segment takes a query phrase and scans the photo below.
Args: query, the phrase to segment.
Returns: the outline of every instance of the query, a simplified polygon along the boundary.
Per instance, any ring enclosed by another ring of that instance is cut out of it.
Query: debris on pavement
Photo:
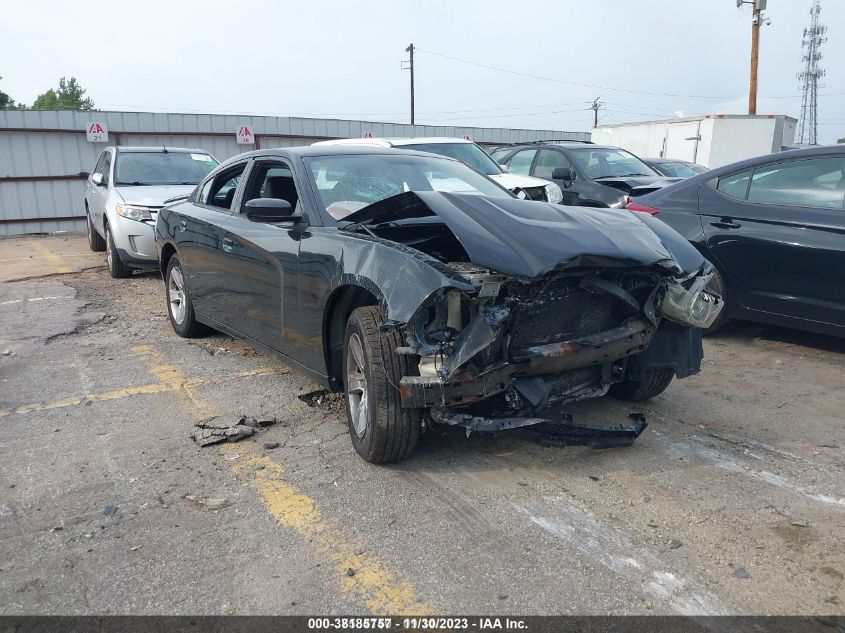
[[[795,520],[791,521],[791,526],[802,527],[808,527],[808,522],[805,520]]]
[[[274,417],[257,418],[248,416],[242,416],[239,423],[254,428],[265,428],[277,424],[278,420]]]
[[[242,417],[235,422],[230,422],[217,416],[196,422],[190,436],[203,447],[212,445],[226,441],[235,442],[253,435],[255,431],[255,426],[245,424],[246,417]]]
[[[279,442],[268,442],[263,444],[263,448],[266,450],[272,450],[278,448],[279,448],[280,444]]]
[[[117,505],[109,503],[103,508],[102,514],[107,517],[112,517],[119,509]]]
[[[134,552],[140,550],[143,546],[142,544],[138,544],[131,547],[130,550]]]
[[[204,507],[209,510],[219,510],[231,506],[232,502],[228,497],[212,498],[204,498],[193,495],[185,495],[185,499],[192,501]]]
[[[743,567],[737,567],[734,571],[734,576],[738,578],[745,579],[750,579],[751,577],[748,571]]]
[[[681,541],[677,539],[671,539],[669,542],[669,546],[671,550],[675,550],[679,548],[683,545],[682,541]]]
[[[323,404],[323,403],[330,394],[329,390],[320,389],[303,394],[297,396],[299,400],[312,407]]]

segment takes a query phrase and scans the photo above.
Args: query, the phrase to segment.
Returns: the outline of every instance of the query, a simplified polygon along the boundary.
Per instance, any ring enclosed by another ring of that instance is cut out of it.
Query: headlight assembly
[[[116,213],[121,216],[135,221],[150,220],[152,219],[150,208],[136,205],[117,205],[115,209]]]
[[[545,184],[546,196],[549,203],[557,204],[563,201],[562,191],[559,186],[555,183],[551,183]]]
[[[686,325],[706,329],[710,327],[719,315],[724,306],[722,297],[705,289],[712,276],[712,274],[699,276],[691,285],[689,289],[678,283],[670,283],[658,309],[662,315],[671,320]]]

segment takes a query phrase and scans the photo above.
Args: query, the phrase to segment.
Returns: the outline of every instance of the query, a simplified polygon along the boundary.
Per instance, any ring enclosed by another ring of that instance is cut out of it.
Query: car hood
[[[190,195],[193,191],[196,185],[159,185],[127,186],[123,185],[115,188],[126,204],[155,207],[160,207],[164,206],[166,201],[175,197]]]
[[[377,236],[379,224],[401,225],[431,224],[431,217],[436,216],[444,223],[463,247],[472,262],[494,271],[523,278],[536,278],[554,270],[582,266],[620,267],[657,265],[671,274],[694,273],[704,265],[704,260],[686,240],[657,219],[647,224],[638,214],[619,210],[573,207],[534,201],[437,192],[406,192],[367,206],[345,218],[351,223],[341,226],[345,230],[357,230],[364,226]]]
[[[544,187],[550,182],[539,178],[504,172],[506,173],[489,175],[489,177],[508,190],[512,190],[516,188],[539,187]]]

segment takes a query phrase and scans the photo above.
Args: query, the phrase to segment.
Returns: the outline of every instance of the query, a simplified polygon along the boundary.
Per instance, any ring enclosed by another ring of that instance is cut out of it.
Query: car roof
[[[345,155],[383,155],[393,157],[403,155],[417,156],[431,159],[452,161],[463,164],[456,159],[450,157],[412,150],[394,149],[389,147],[346,144],[342,145],[314,145],[275,148],[250,151],[232,157],[223,162],[220,166],[225,166],[235,161],[263,157],[281,157],[288,158],[318,156]]]
[[[208,154],[208,151],[200,148],[188,148],[164,146],[114,146],[114,149],[119,153],[173,153],[195,153]]]
[[[516,149],[544,147],[560,147],[570,149],[605,149],[614,150],[623,149],[615,146],[594,144],[588,141],[567,141],[541,141],[518,143],[497,147],[496,150],[507,149]]]
[[[351,145],[368,146],[391,147],[397,147],[405,145],[422,144],[452,143],[471,144],[474,142],[463,138],[451,137],[428,137],[390,138],[387,137],[383,138],[357,138],[335,139],[315,142],[313,145],[331,146],[332,145]]]

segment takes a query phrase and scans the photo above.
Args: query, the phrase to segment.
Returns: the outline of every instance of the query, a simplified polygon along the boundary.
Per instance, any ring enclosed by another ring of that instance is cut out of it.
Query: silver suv
[[[189,195],[204,176],[219,163],[206,150],[162,147],[118,147],[105,147],[87,182],[85,201],[89,246],[94,251],[106,251],[109,271],[113,278],[129,277],[135,269],[158,269],[154,238],[154,230],[157,213],[168,200]]]

